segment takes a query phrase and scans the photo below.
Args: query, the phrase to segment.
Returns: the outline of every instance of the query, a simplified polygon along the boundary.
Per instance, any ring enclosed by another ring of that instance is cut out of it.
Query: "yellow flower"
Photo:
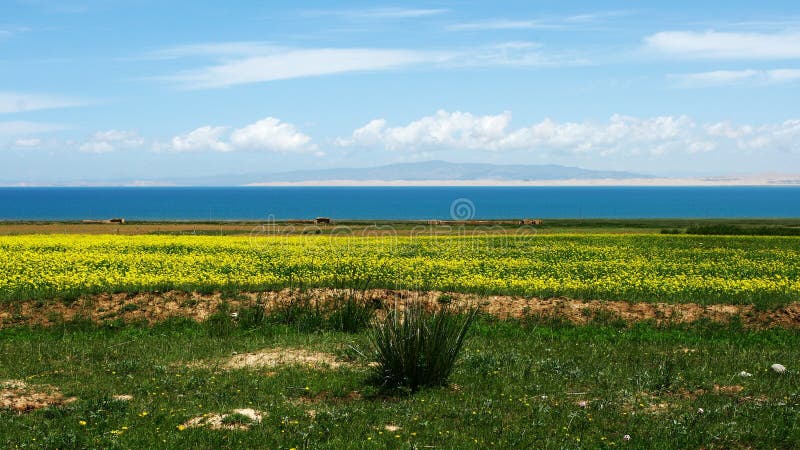
[[[176,427],[179,431],[181,431],[185,430],[186,427],[185,426],[181,424]]]
[[[83,420],[81,420],[77,423],[82,426],[86,426],[87,424],[87,422]]]

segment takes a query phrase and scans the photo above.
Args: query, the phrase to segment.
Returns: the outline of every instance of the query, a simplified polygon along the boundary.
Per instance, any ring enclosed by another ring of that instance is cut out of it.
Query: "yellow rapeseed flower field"
[[[800,237],[716,237],[656,235],[609,235],[364,237],[330,236],[256,236],[252,237],[166,236],[29,235],[0,237],[0,299],[10,301],[21,299],[67,297],[104,292],[134,292],[173,289],[209,291],[229,288],[255,290],[307,286],[413,288],[524,295],[679,302],[780,304],[800,299]]]

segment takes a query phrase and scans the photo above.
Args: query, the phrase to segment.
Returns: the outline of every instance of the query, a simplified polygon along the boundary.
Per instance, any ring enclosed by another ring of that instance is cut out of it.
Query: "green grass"
[[[79,322],[46,329],[16,328],[0,330],[0,379],[25,379],[30,383],[49,383],[80,400],[62,407],[21,414],[0,411],[0,433],[5,448],[422,448],[433,445],[439,448],[797,448],[800,444],[800,334],[788,330],[751,331],[708,323],[666,329],[643,324],[628,328],[602,321],[583,327],[540,321],[504,322],[481,316],[475,323],[448,386],[424,389],[415,394],[386,397],[369,385],[369,368],[361,364],[326,371],[303,367],[222,371],[184,364],[269,347],[301,347],[353,358],[368,347],[367,333],[308,331],[264,321],[253,327],[233,327],[224,337],[213,334],[207,325],[176,319],[151,327],[136,325],[97,326]],[[188,418],[210,412],[226,413],[245,407],[268,412],[264,420],[247,431],[178,430]],[[742,385],[744,390],[735,394],[716,393],[712,386]],[[788,366],[788,373],[779,375],[767,370],[773,362]],[[114,394],[133,394],[130,403],[111,400]],[[664,411],[649,412],[652,404],[670,404]],[[385,430],[387,423],[402,427],[396,433]],[[737,377],[742,369],[753,374],[750,378]],[[317,404],[298,401],[304,399],[323,398]],[[357,390],[362,398],[347,396]]]

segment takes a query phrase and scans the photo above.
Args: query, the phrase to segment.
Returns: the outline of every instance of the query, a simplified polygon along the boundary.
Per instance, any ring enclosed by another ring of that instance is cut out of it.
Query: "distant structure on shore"
[[[89,224],[125,224],[126,222],[124,218],[111,218],[113,219],[99,220],[82,220],[82,223]]]
[[[520,219],[518,220],[428,220],[427,225],[540,225],[543,223],[542,219]]]

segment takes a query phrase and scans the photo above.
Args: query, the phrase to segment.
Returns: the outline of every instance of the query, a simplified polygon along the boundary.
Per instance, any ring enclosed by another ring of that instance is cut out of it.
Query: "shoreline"
[[[139,180],[121,183],[80,182],[57,184],[25,183],[0,184],[0,188],[107,188],[111,187],[142,188],[154,187],[167,188],[188,188],[279,187],[800,187],[800,175],[788,174],[761,174],[757,175],[729,176],[632,178],[623,179],[617,178],[530,180],[477,179],[471,180],[383,180],[379,179],[367,180],[355,180],[349,179],[327,180],[258,182],[239,184],[189,185],[177,183]]]

